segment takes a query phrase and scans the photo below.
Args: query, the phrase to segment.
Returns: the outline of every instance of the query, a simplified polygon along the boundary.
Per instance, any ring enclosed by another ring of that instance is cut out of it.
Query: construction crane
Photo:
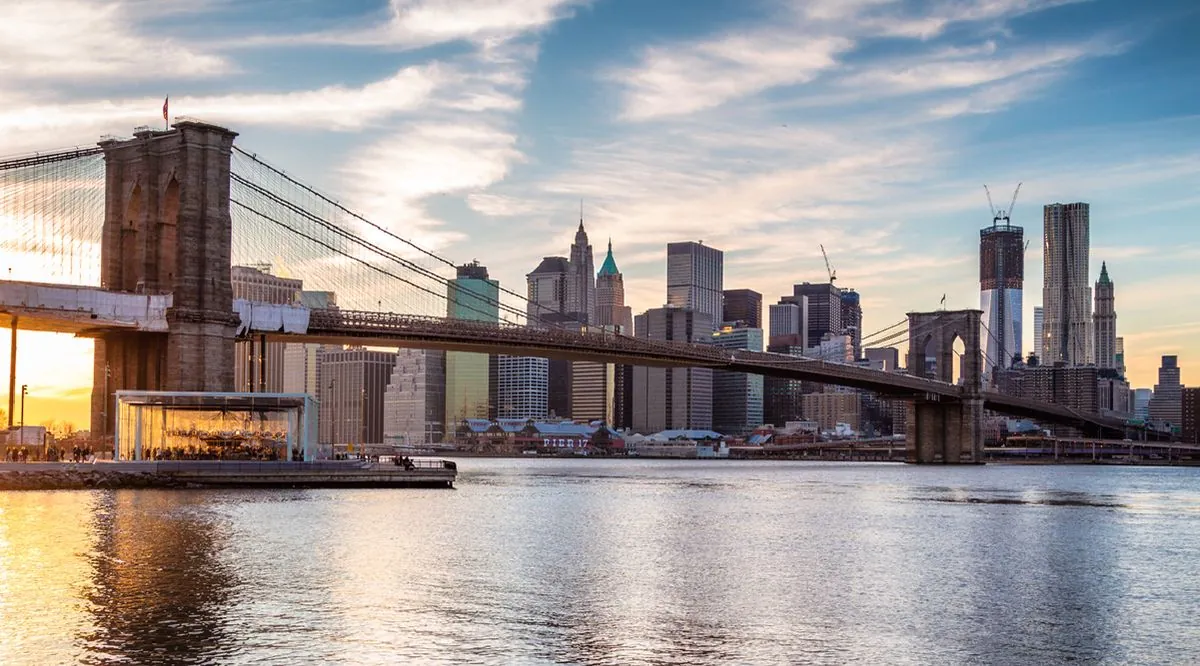
[[[984,186],[993,220],[993,225],[997,227],[1002,219],[1005,222],[1006,226],[1011,224],[1011,214],[1018,196],[1020,188],[1023,183],[1018,183],[1007,211],[1003,209],[997,210],[994,206],[989,189],[985,183]]]
[[[832,269],[825,249],[821,243],[820,248],[823,256],[829,278],[830,284],[832,284],[836,279],[836,271]]]

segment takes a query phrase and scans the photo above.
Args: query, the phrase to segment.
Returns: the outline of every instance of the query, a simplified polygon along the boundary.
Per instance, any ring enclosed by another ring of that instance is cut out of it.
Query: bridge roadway
[[[868,390],[890,398],[959,401],[965,397],[964,387],[921,377],[885,372],[857,366],[765,352],[733,351],[706,344],[655,341],[603,332],[529,328],[523,326],[385,313],[330,309],[310,311],[307,332],[302,336],[306,341],[336,344],[382,345],[521,355],[541,355],[579,360],[667,367],[702,367],[838,385]],[[1090,429],[1098,428],[1123,435],[1126,423],[1122,419],[1082,412],[1064,406],[984,390],[981,395],[985,409]],[[268,340],[297,341],[295,334],[268,333]]]
[[[763,352],[725,350],[708,344],[657,341],[592,330],[534,329],[523,326],[388,313],[278,306],[241,302],[234,304],[244,322],[239,332],[242,336],[263,336],[273,341],[408,347],[519,355],[538,355],[575,360],[632,364],[656,367],[703,367],[839,385],[867,390],[892,398],[937,400],[952,402],[964,399],[963,387],[921,377],[884,372],[858,366]],[[86,337],[114,330],[167,331],[166,311],[171,307],[171,294],[131,294],[86,286],[44,284],[0,280],[0,325],[7,327],[15,322],[20,329],[69,333]],[[1124,421],[1033,400],[986,391],[981,395],[985,408],[1008,414],[1087,428],[1099,428],[1123,434]]]

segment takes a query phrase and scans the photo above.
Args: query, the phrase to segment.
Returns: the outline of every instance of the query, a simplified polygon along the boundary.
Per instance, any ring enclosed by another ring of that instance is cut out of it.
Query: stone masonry
[[[165,131],[143,130],[130,139],[101,141],[106,163],[106,208],[101,247],[102,287],[115,291],[172,293],[174,306],[167,312],[170,333],[108,333],[96,339],[92,409],[92,433],[112,434],[114,393],[118,390],[229,391],[233,388],[233,343],[238,319],[232,310],[231,264],[230,163],[235,133],[222,127],[186,120]]]

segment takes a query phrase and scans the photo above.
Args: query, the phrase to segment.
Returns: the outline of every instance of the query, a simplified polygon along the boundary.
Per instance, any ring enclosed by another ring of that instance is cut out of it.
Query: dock
[[[452,488],[457,475],[456,463],[438,459],[413,459],[411,469],[391,463],[375,463],[363,461],[265,462],[251,461],[160,461],[73,463],[0,463],[0,490],[41,489],[134,488],[191,488],[214,487],[237,488],[391,488],[405,487]]]

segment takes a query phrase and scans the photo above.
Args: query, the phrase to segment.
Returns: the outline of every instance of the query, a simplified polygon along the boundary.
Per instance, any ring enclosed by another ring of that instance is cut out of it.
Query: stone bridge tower
[[[909,330],[909,350],[907,364],[909,374],[925,376],[926,356],[931,353],[936,360],[936,371],[931,378],[950,383],[954,381],[953,372],[956,340],[961,340],[964,348],[961,360],[960,385],[962,393],[960,400],[948,400],[933,395],[915,401],[909,411],[907,427],[907,461],[918,463],[982,463],[982,380],[983,356],[980,341],[982,329],[982,310],[960,310],[908,314]]]
[[[96,338],[92,406],[92,433],[111,435],[115,390],[228,391],[233,387],[233,341],[238,320],[232,310],[230,184],[231,151],[236,134],[226,128],[185,120],[164,131],[142,130],[131,139],[101,141],[106,163],[106,202],[101,245],[101,287],[114,291],[173,294],[172,306],[167,313],[169,333],[111,332]]]

